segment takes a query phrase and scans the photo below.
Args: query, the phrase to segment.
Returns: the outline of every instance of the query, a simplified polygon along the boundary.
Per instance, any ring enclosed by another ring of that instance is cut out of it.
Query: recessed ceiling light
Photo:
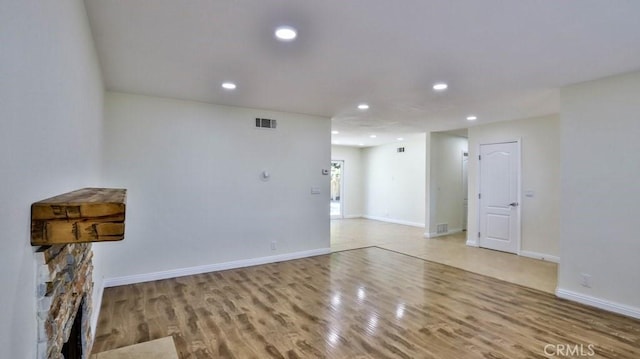
[[[338,141],[333,141],[332,144],[340,144],[340,142]]]
[[[396,139],[399,141],[404,141],[404,138],[400,137]]]
[[[293,27],[287,26],[282,26],[277,28],[276,27],[275,34],[276,38],[283,41],[290,41],[294,40],[297,36],[297,32]]]
[[[361,110],[365,110],[369,109],[369,105],[365,103],[362,103],[358,105],[357,108]]]
[[[357,144],[360,146],[364,146],[364,144],[362,143]]]
[[[442,91],[447,89],[448,87],[449,86],[445,83],[437,83],[433,85],[433,89],[437,91]]]
[[[373,134],[368,137],[372,138],[374,138],[378,137],[374,134]]]
[[[331,131],[332,134],[339,134],[339,131],[335,130]]]
[[[224,89],[231,90],[236,89],[236,84],[231,82],[224,82],[222,85],[222,86]]]
[[[468,119],[466,120],[473,121],[477,119],[477,116],[471,115],[465,118]]]

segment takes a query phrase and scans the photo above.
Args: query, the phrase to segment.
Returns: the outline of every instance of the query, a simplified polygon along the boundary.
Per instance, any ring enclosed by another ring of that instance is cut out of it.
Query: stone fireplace
[[[37,359],[88,359],[93,341],[91,325],[93,306],[93,262],[92,242],[117,241],[124,239],[124,226],[126,202],[126,189],[94,188],[84,188],[32,203],[31,208],[31,244],[38,247],[35,253],[37,265],[37,276],[36,283],[38,332]]]
[[[91,277],[93,272],[91,243],[73,243],[38,247],[36,252],[37,270],[37,300],[38,338],[37,359],[58,359],[63,358],[63,346],[68,341],[81,350],[66,349],[67,353],[72,352],[78,355],[64,359],[85,359],[89,357],[92,341],[91,327],[93,282]],[[73,328],[73,333],[76,337],[71,336]]]

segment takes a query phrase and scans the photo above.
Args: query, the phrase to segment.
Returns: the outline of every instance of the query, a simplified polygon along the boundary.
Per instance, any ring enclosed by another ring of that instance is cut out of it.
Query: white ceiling
[[[411,133],[467,127],[466,115],[477,114],[475,124],[555,113],[559,111],[558,88],[570,84],[640,69],[640,0],[325,0],[85,0],[107,89],[126,92],[331,117],[333,129],[341,132],[332,139],[346,145],[388,143]],[[289,43],[276,41],[272,33],[277,25],[289,25],[298,29],[298,39]],[[431,87],[437,81],[448,82],[449,90],[436,94]],[[223,81],[234,81],[239,87],[229,92],[219,87]],[[364,112],[355,107],[363,101],[372,107]]]

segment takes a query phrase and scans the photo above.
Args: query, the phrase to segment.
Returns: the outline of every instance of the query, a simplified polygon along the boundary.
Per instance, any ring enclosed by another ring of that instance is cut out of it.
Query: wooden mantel
[[[116,241],[124,239],[124,228],[126,201],[126,189],[96,188],[84,188],[33,203],[31,207],[31,245],[36,246],[69,243],[95,242],[106,241]]]

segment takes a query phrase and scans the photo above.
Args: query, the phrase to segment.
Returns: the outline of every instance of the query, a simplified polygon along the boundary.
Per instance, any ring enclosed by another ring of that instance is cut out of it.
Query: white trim
[[[559,263],[561,259],[557,256],[541,253],[529,251],[527,251],[521,250],[519,254],[520,256],[537,259],[541,260],[555,263]]]
[[[467,239],[466,244],[468,246],[474,247],[478,247],[479,249],[479,243],[477,239]]]
[[[312,250],[290,253],[272,256],[233,261],[192,267],[182,268],[158,272],[142,274],[111,278],[105,278],[103,282],[104,288],[145,282],[185,276],[231,269],[246,267],[258,265],[285,261],[327,254],[331,253],[330,248],[321,248]]]
[[[516,213],[518,222],[517,239],[517,252],[515,253],[520,253],[522,249],[522,227],[523,229],[522,212],[523,208],[522,203],[522,172],[523,160],[522,141],[522,137],[518,137],[516,142],[518,150],[518,156],[517,183],[517,202],[518,204]]]
[[[439,234],[436,232],[425,232],[424,234],[425,238],[432,238],[444,236],[462,232],[464,230],[460,229],[452,229],[445,233],[441,233]]]
[[[411,222],[402,220],[398,220],[389,218],[373,216],[365,215],[363,215],[362,218],[379,221],[391,223],[404,225],[422,228],[426,228],[424,223]]]
[[[363,216],[361,215],[345,215],[343,219],[352,219],[363,218]]]
[[[105,286],[104,285],[104,279],[102,279],[100,285],[97,286],[97,293],[92,293],[93,297],[92,298],[93,303],[92,304],[92,317],[90,323],[92,338],[92,344],[94,343],[95,339],[96,332],[100,311]],[[94,286],[96,283],[94,279]],[[90,347],[89,350],[93,350]]]
[[[601,309],[612,312],[635,318],[640,319],[640,308],[630,306],[598,298],[564,289],[558,288],[556,290],[556,296],[565,299]]]
[[[467,149],[461,149],[461,183],[463,184],[462,189],[463,194],[467,193],[466,194],[466,211],[463,210],[463,219],[462,230],[468,230],[469,224],[468,226],[469,203],[469,189],[468,172],[469,166],[470,152],[468,146],[468,140],[467,143]],[[464,156],[466,152],[467,156]],[[464,165],[466,161],[466,166]]]

